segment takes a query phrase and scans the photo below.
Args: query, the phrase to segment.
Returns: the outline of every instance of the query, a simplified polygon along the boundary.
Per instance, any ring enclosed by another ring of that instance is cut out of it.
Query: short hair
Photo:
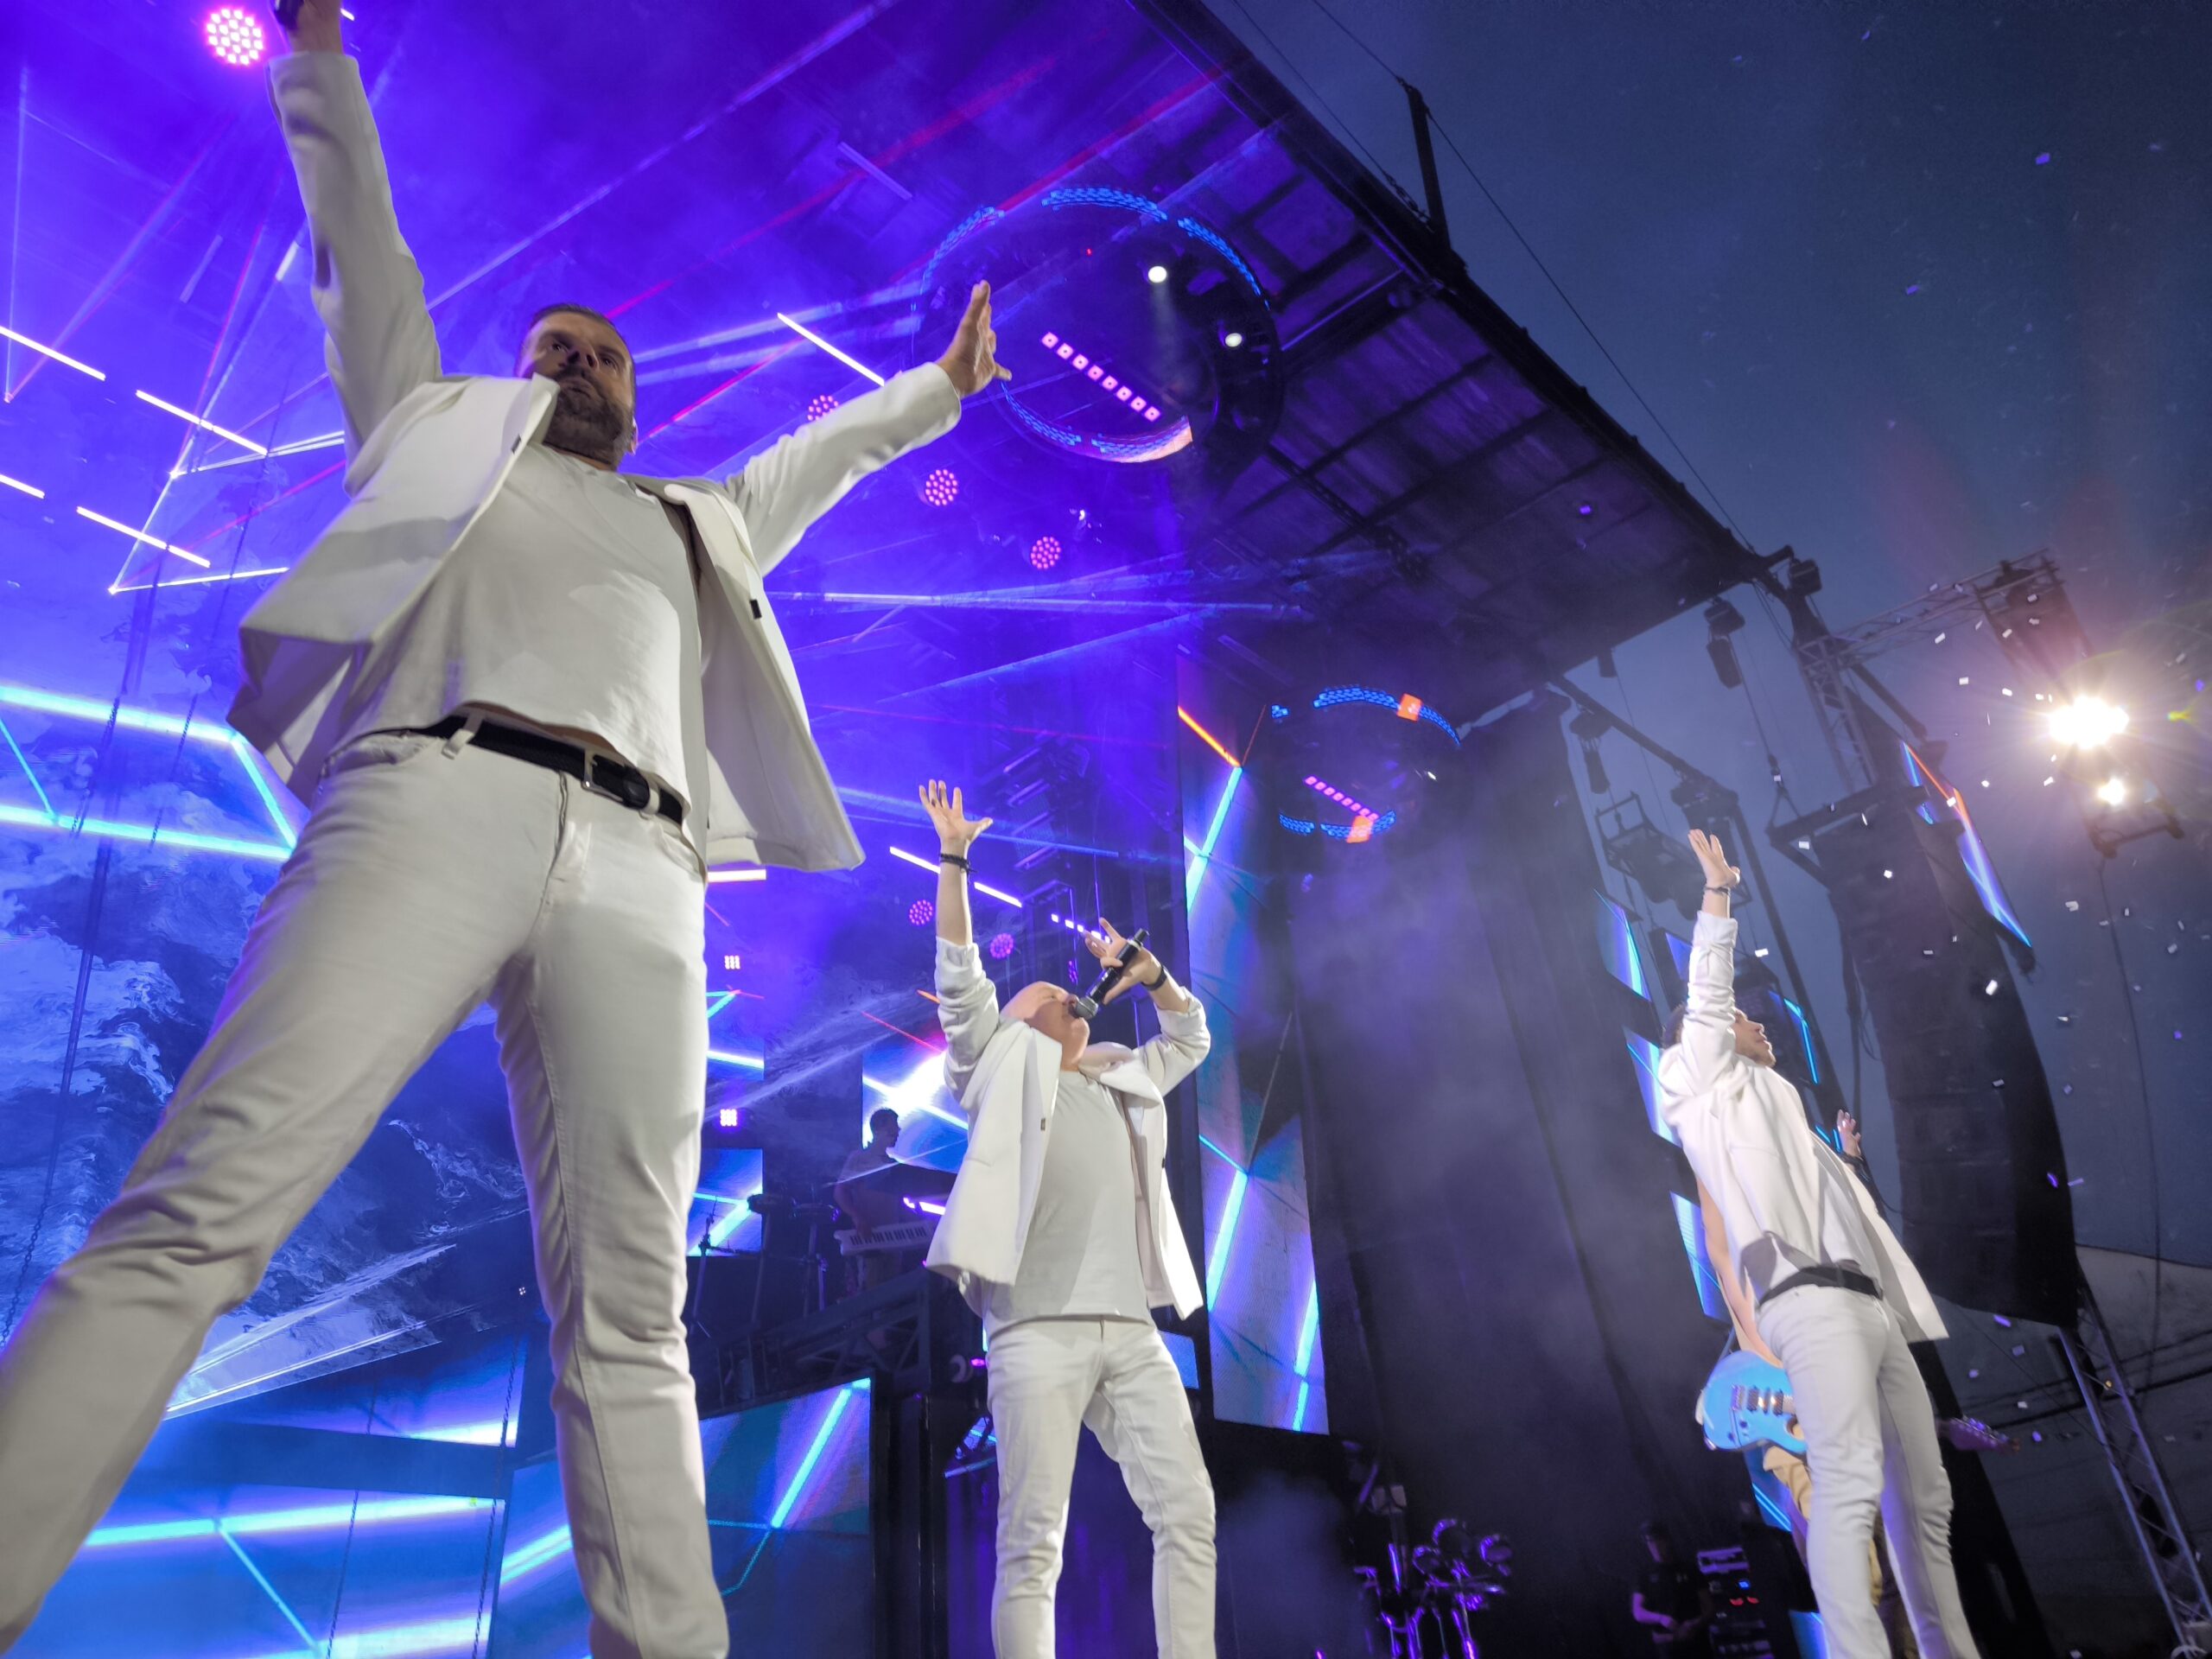
[[[871,1113],[868,1122],[871,1136],[880,1135],[885,1119],[888,1119],[892,1128],[895,1130],[900,1127],[901,1121],[898,1110],[887,1107],[881,1107]]]
[[[588,306],[568,302],[558,302],[539,307],[526,321],[524,333],[524,341],[537,325],[550,316],[560,314],[575,314],[592,318],[610,330],[623,342],[630,378],[634,387],[636,368],[634,353],[621,329],[602,313]]]

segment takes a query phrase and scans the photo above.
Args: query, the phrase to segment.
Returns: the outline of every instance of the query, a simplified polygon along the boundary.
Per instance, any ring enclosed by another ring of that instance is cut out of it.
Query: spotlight
[[[1244,337],[1241,332],[1231,330],[1224,336],[1224,345],[1230,349],[1239,348],[1243,344]]]
[[[726,1129],[734,1129],[740,1127],[740,1109],[729,1105],[718,1109],[718,1127]]]
[[[1147,281],[1155,285],[1164,284],[1167,281],[1169,273],[1165,265],[1153,264],[1147,271]]]
[[[1707,648],[1719,681],[1726,689],[1737,689],[1743,685],[1742,671],[1730,638],[1745,626],[1745,618],[1726,598],[1716,598],[1703,613],[1710,631]]]
[[[2076,697],[2072,703],[2053,710],[2050,716],[2051,736],[2063,747],[2092,748],[2102,746],[2126,731],[2130,719],[2125,709],[2091,694]]]
[[[810,423],[824,417],[840,406],[839,399],[832,394],[822,393],[810,399],[806,407],[805,418]]]
[[[1047,570],[1057,565],[1060,559],[1063,550],[1062,545],[1057,537],[1048,534],[1038,537],[1033,542],[1028,554],[1029,563],[1038,570]]]
[[[926,898],[913,901],[907,912],[910,924],[918,926],[926,925],[933,920],[935,913],[933,902]]]
[[[204,25],[205,38],[211,52],[220,60],[233,67],[251,67],[260,61],[266,54],[267,41],[257,18],[240,6],[224,5],[208,14]]]
[[[949,468],[939,467],[932,470],[926,476],[921,487],[923,501],[932,506],[941,507],[949,505],[957,499],[959,490],[959,482],[956,474]]]
[[[995,960],[1003,960],[1012,954],[1015,947],[1015,942],[1011,934],[1001,932],[993,938],[988,945],[989,955]]]
[[[2128,798],[2128,789],[2123,779],[2114,776],[2108,779],[2095,790],[2096,798],[2108,806],[2118,807],[2125,804]]]

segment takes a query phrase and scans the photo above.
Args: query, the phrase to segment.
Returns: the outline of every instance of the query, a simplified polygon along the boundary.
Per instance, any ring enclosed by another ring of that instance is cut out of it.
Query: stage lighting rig
[[[1270,304],[1255,273],[1225,237],[1202,221],[1124,189],[1064,185],[1010,211],[982,207],[941,243],[920,278],[916,340],[950,332],[976,279],[992,282],[999,361],[1013,376],[990,398],[1029,438],[1052,453],[1113,464],[1145,464],[1181,456],[1218,482],[1236,474],[1263,449],[1281,414],[1283,390],[1280,342]]]
[[[2049,717],[2051,737],[2063,748],[2076,750],[2103,747],[2126,730],[2130,719],[2126,709],[2096,696],[2084,694],[2053,710]]]
[[[1706,647],[1722,686],[1732,690],[1743,685],[1742,671],[1732,643],[1732,636],[1745,627],[1745,618],[1726,598],[1716,598],[1707,607],[1704,614],[1708,628],[1708,639]]]
[[[1372,686],[1339,685],[1273,706],[1246,765],[1281,829],[1317,845],[1328,842],[1359,848],[1389,836],[1402,836],[1417,822],[1459,756],[1460,739],[1452,722],[1414,695]]]

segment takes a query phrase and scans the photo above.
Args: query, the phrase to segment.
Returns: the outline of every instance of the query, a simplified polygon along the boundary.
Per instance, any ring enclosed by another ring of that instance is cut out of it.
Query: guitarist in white
[[[1871,1545],[1877,1510],[1885,1516],[1900,1586],[1916,1638],[1926,1659],[1973,1659],[1977,1653],[1960,1599],[1949,1547],[1951,1499],[1931,1403],[1907,1344],[1942,1337],[1945,1328],[1921,1279],[1863,1188],[1812,1128],[1796,1090],[1773,1070],[1774,1054],[1763,1029],[1734,1007],[1734,925],[1728,897],[1741,879],[1714,838],[1694,829],[1689,840],[1705,873],[1705,895],[1694,933],[1682,1031],[1659,1068],[1662,1109],[1700,1180],[1702,1201],[1724,1230],[1714,1267],[1736,1318],[1788,1370],[1814,1481],[1807,1562],[1832,1654],[1838,1659],[1887,1659],[1890,1646],[1872,1601]]]

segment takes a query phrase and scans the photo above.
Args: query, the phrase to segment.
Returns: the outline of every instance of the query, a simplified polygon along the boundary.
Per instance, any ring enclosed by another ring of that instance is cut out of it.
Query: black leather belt
[[[579,779],[588,790],[641,811],[651,804],[658,815],[680,826],[686,817],[683,802],[659,790],[646,774],[603,752],[521,728],[482,719],[471,741],[474,747],[555,771]],[[465,717],[455,714],[431,727],[407,729],[435,738],[450,738],[469,723]]]
[[[1883,1297],[1880,1285],[1873,1278],[1854,1270],[1829,1263],[1819,1263],[1801,1269],[1771,1287],[1758,1300],[1760,1307],[1777,1297],[1805,1286],[1827,1286],[1871,1296],[1878,1300]]]

